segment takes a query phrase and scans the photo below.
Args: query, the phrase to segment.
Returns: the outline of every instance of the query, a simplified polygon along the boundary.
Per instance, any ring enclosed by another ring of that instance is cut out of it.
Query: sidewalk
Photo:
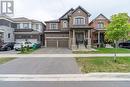
[[[9,74],[11,75],[6,75],[4,74],[0,75],[0,81],[50,81],[48,82],[55,81],[130,81],[130,73],[91,73],[89,74],[58,74],[42,75],[35,75],[37,74],[32,75],[26,74],[22,75],[18,74],[17,76],[17,74],[13,75]]]
[[[47,58],[48,57],[53,58],[57,58],[58,57],[62,58],[65,57],[63,58],[67,57],[65,58],[76,57],[80,57],[85,58],[90,57],[88,58],[93,57],[114,57],[115,54],[5,54],[7,55],[3,54],[0,54],[0,58],[1,58],[5,57],[3,58],[11,57],[24,58],[28,58],[26,57],[30,58],[41,57]],[[128,54],[117,54],[117,57],[130,57],[130,54],[126,53]]]

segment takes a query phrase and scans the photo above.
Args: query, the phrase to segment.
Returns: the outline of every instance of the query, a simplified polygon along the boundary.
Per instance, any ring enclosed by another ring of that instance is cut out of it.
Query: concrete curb
[[[34,75],[22,74],[0,74],[0,81],[130,81],[130,73],[90,73],[88,74],[54,74],[44,75],[40,75],[32,74]]]

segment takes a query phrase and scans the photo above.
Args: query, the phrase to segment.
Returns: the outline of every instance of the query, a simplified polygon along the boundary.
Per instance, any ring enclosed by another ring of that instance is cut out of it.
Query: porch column
[[[91,47],[91,30],[88,30],[88,43],[87,48],[90,49]]]
[[[76,47],[76,43],[75,36],[75,30],[73,28],[73,32],[72,45],[72,49],[73,51]]]
[[[69,31],[69,40],[68,45],[69,43],[69,47],[71,50],[71,43],[72,45],[71,40],[72,40],[71,35],[71,31]]]
[[[98,44],[100,44],[100,32],[98,32]]]
[[[47,41],[45,37],[45,47],[47,47]]]

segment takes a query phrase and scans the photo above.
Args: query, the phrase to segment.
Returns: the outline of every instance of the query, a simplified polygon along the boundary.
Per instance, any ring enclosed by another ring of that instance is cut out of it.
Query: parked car
[[[15,43],[14,48],[16,51],[20,51],[21,49],[22,43]]]
[[[130,48],[130,40],[128,40],[128,41],[120,43],[119,42],[119,47],[122,48]]]
[[[36,43],[36,48],[41,48],[41,43]]]
[[[0,51],[7,51],[15,49],[14,48],[14,44],[16,43],[12,42],[8,42],[10,43],[4,43],[4,44],[0,46]]]
[[[25,47],[29,46],[31,49],[33,47],[34,43],[28,42],[25,42],[21,43],[17,43],[14,45],[14,49],[17,51],[20,51],[23,45],[24,48]]]

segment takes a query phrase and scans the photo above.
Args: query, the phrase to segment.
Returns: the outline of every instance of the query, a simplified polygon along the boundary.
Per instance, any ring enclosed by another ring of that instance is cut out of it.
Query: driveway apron
[[[0,65],[0,74],[79,74],[81,73],[79,68],[75,60],[75,58],[66,58],[62,57],[64,58],[18,58],[7,63]],[[41,49],[40,49],[34,52],[33,54],[56,54],[54,53],[59,54],[57,53],[62,54],[71,54],[72,52],[72,51],[66,48],[43,48]]]

